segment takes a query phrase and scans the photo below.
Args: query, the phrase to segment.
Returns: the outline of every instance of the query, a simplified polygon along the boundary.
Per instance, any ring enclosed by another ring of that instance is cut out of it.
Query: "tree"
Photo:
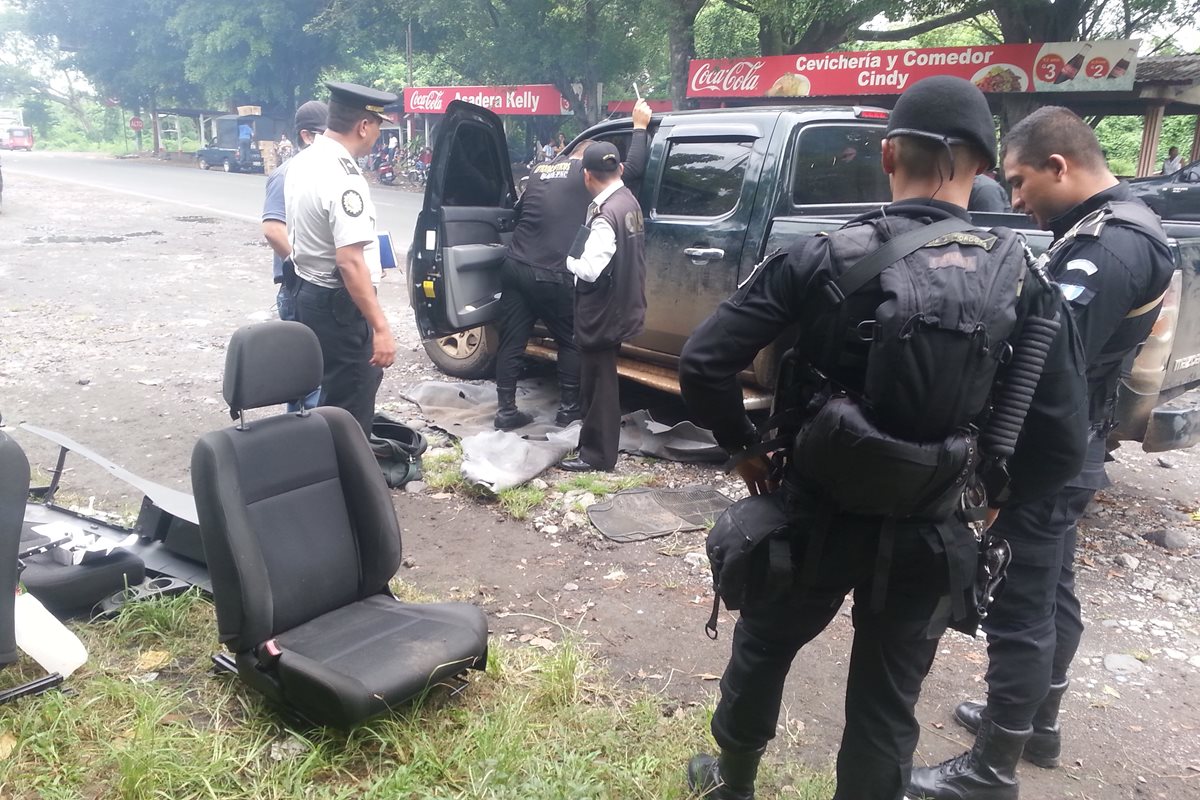
[[[468,4],[447,3],[440,0],[336,0],[320,21],[322,25],[358,28],[358,35],[394,45],[399,31],[411,20],[414,25],[414,50],[434,57],[473,84],[552,83],[567,100],[575,117],[585,126],[597,122],[604,112],[598,105],[598,90],[602,84],[626,84],[662,52],[662,22],[635,0],[484,0]]]
[[[348,50],[332,31],[312,23],[326,8],[327,0],[261,0],[251,3],[240,0],[174,0],[168,4],[175,7],[165,23],[171,35],[185,46],[182,64],[187,79],[202,88],[205,96],[213,103],[228,107],[244,102],[261,105],[283,117],[293,116],[300,92],[311,93],[322,70],[348,62]]]
[[[25,14],[11,11],[0,13],[0,95],[9,95],[24,99],[30,124],[35,126],[48,124],[49,116],[45,108],[46,101],[58,104],[74,118],[86,132],[92,133],[93,125],[85,103],[91,91],[82,75],[60,62],[56,48],[48,48],[29,33],[29,20]],[[45,135],[44,129],[40,129],[38,134]]]
[[[29,30],[45,48],[56,48],[60,51],[59,66],[65,70],[82,74],[105,97],[117,97],[123,106],[136,110],[145,107],[156,117],[158,107],[164,103],[189,104],[199,100],[200,92],[185,76],[181,57],[182,43],[173,36],[166,23],[173,3],[169,0],[124,0],[116,4],[105,0],[25,0]],[[153,125],[154,149],[158,150],[158,126]]]
[[[802,4],[791,0],[723,0],[730,6],[753,15],[759,21],[759,43],[762,56],[829,51],[848,41],[901,41],[942,26],[962,21],[987,12],[998,0],[907,0],[903,3],[892,0],[811,0]],[[904,27],[883,30],[865,27],[880,16],[891,21],[915,19],[919,21]]]
[[[697,17],[708,0],[661,0],[667,25],[671,98],[676,108],[686,108],[688,103],[686,95],[690,62],[696,56],[695,25]]]

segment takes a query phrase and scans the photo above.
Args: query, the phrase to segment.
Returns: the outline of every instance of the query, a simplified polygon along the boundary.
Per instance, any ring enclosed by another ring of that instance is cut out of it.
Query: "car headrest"
[[[319,341],[311,329],[299,322],[285,321],[270,321],[240,328],[232,335],[227,351],[223,388],[223,395],[230,408],[231,416],[236,419],[241,411],[291,402],[298,402],[318,387],[322,379],[323,361]]]

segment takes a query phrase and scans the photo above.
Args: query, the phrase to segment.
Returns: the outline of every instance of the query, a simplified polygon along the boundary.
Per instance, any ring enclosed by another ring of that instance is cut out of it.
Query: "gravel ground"
[[[190,447],[200,433],[229,423],[220,388],[225,344],[235,327],[273,316],[273,288],[267,279],[269,254],[255,225],[29,176],[11,175],[0,223],[0,408],[7,426],[27,422],[60,431],[142,476],[187,490]],[[1055,771],[1022,767],[1023,796],[1030,798],[1200,798],[1198,577],[1197,511],[1200,506],[1200,453],[1185,451],[1153,457],[1127,445],[1110,471],[1115,486],[1100,495],[1081,529],[1080,587],[1088,627],[1064,710],[1064,768]],[[573,498],[551,491],[551,498],[526,521],[514,521],[489,503],[454,493],[395,494],[406,539],[406,578],[430,593],[475,600],[490,612],[496,637],[546,647],[570,630],[593,644],[618,681],[660,694],[665,714],[681,704],[711,702],[727,653],[734,618],[723,614],[721,639],[713,644],[701,631],[712,597],[699,533],[619,546],[600,537],[570,505]],[[828,766],[836,750],[849,637],[848,604],[831,628],[798,657],[787,689],[785,713],[771,758]],[[948,716],[957,700],[979,694],[986,659],[982,642],[954,634],[946,638],[920,705],[923,733],[917,762],[942,760],[969,742]],[[399,275],[390,275],[379,292],[400,343],[399,362],[387,372],[379,400],[405,419],[418,411],[399,398],[407,386],[439,377],[423,355]],[[134,509],[140,498],[99,469],[76,459],[64,485],[77,497],[118,513]],[[708,485],[738,497],[743,489],[716,470],[622,456],[620,473],[648,472],[659,486]],[[53,464],[54,448],[18,428],[14,434],[42,470]],[[544,477],[551,488],[570,476],[553,471]]]

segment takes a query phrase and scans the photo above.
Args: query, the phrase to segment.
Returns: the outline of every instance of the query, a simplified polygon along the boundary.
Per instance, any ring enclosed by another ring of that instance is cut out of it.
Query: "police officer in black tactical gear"
[[[995,164],[994,122],[983,94],[967,81],[940,75],[914,84],[898,100],[883,143],[882,164],[891,181],[893,203],[827,235],[797,238],[784,262],[768,262],[692,334],[681,357],[680,384],[693,419],[708,428],[731,455],[753,495],[741,504],[770,500],[782,511],[787,537],[781,563],[771,540],[769,575],[780,564],[796,576],[764,604],[743,604],[712,725],[720,756],[696,755],[687,767],[691,788],[714,800],[752,800],[759,761],[776,730],[785,681],[795,653],[828,625],[851,590],[855,631],[846,692],[846,722],[837,764],[837,800],[899,800],[907,785],[919,729],[913,709],[944,629],[954,621],[967,625],[964,597],[973,581],[980,549],[970,527],[956,512],[931,519],[852,513],[794,456],[780,475],[756,448],[758,434],[746,415],[737,377],[764,347],[795,326],[799,360],[841,398],[860,397],[870,380],[861,353],[869,323],[885,306],[884,271],[832,308],[829,289],[887,241],[922,236],[922,228],[951,224],[963,232],[928,240],[912,259],[937,280],[969,281],[1003,267],[1014,279],[1005,296],[1017,319],[1026,319],[1013,294],[1025,264],[989,260],[990,233],[971,230],[966,207],[974,175]],[[1010,496],[1018,500],[1054,491],[1078,471],[1083,456],[1082,367],[1073,329],[1066,323],[1053,339],[1014,453],[1008,461]],[[888,446],[862,461],[863,473],[880,468]],[[1049,283],[1042,296],[1058,315],[1066,316]],[[806,431],[832,402],[830,398],[795,438],[798,452]],[[966,309],[951,301],[939,311],[947,319]]]
[[[1079,645],[1083,627],[1075,591],[1073,566],[1077,523],[1095,492],[1109,484],[1104,468],[1107,434],[1111,429],[1122,366],[1153,328],[1174,268],[1159,219],[1110,173],[1092,128],[1066,108],[1044,106],[1015,126],[1004,139],[1004,171],[1013,191],[1013,210],[1027,212],[1041,228],[1053,231],[1055,241],[1044,258],[1071,306],[1087,358],[1087,407],[1091,432],[1083,469],[1057,494],[1005,506],[993,528],[1009,541],[1013,554],[1006,582],[983,625],[988,637],[987,703],[962,703],[955,711],[956,721],[978,734],[971,752],[934,767],[914,770],[910,791],[913,797],[962,800],[1014,800],[1019,796],[1015,768],[1020,755],[1042,767],[1057,767],[1060,753],[1059,709],[1068,686],[1067,671]],[[1010,747],[995,746],[993,739],[1011,743]]]
[[[579,142],[568,156],[535,165],[517,208],[517,222],[501,274],[501,299],[498,325],[500,336],[497,356],[496,377],[499,410],[493,423],[496,429],[509,430],[529,424],[533,418],[516,406],[516,387],[522,357],[536,321],[542,320],[556,342],[560,400],[556,423],[563,427],[580,418],[580,358],[573,331],[574,278],[566,269],[566,258],[580,226],[585,223],[591,196],[585,185],[581,160],[591,141]],[[646,131],[653,113],[646,101],[639,101],[633,112],[633,134],[623,167],[624,183],[636,185],[644,171],[648,151]]]

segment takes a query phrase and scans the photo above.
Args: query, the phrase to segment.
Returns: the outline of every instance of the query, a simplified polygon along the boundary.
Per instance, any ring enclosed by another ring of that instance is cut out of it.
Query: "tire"
[[[201,158],[197,158],[197,165],[199,169],[203,170],[207,170],[211,167],[205,160]]]
[[[483,379],[494,377],[496,354],[498,346],[498,333],[494,325],[485,325],[448,336],[425,340],[423,346],[430,359],[440,371],[453,377],[465,379]]]
[[[227,173],[231,173],[237,171],[232,162],[230,158],[225,158],[222,163],[223,170]]]

